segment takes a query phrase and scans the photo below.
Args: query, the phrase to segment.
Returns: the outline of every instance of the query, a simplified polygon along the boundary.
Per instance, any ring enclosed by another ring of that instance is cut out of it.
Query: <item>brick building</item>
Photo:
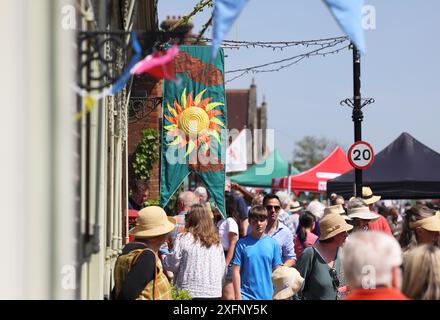
[[[265,101],[262,102],[261,106],[257,106],[257,87],[253,79],[249,89],[234,89],[226,90],[227,111],[228,125],[228,130],[236,129],[240,131],[244,129],[249,129],[247,140],[248,141],[247,148],[247,158],[253,160],[248,162],[254,164],[260,161],[265,156],[268,151],[266,139],[267,119],[267,105]]]

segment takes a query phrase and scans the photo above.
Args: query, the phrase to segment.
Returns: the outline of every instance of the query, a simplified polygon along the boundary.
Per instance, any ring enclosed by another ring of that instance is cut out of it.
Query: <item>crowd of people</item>
[[[225,189],[225,215],[221,214],[215,204],[210,202],[209,195],[204,186],[191,191],[181,192],[178,197],[174,216],[168,216],[162,208],[153,205],[139,210],[136,226],[129,231],[134,240],[125,246],[115,265],[115,287],[113,291],[113,299],[171,299],[171,283],[178,289],[187,291],[192,299],[255,300],[285,299],[290,300],[387,299],[400,300],[413,299],[440,300],[440,210],[435,203],[418,202],[414,205],[407,205],[404,209],[380,205],[380,196],[374,194],[370,187],[363,187],[362,196],[347,199],[332,193],[327,206],[316,199],[307,203],[295,201],[285,192],[254,194],[242,187],[227,181]]]

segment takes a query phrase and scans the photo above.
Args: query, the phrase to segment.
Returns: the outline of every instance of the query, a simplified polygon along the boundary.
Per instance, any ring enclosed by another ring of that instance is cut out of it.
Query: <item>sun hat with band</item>
[[[381,217],[380,216],[370,211],[368,207],[356,207],[354,208],[349,208],[348,211],[348,217],[352,219],[355,218],[366,220],[369,220],[374,221]]]
[[[439,232],[440,232],[440,211],[437,211],[433,216],[416,221],[409,224],[411,229],[416,229],[414,228],[420,227],[428,231]]]
[[[342,205],[340,204],[336,205],[335,205],[327,207],[324,210],[324,216],[328,215],[329,214],[338,214],[342,216],[345,220],[353,220],[349,217],[348,217]]]
[[[290,204],[290,211],[293,212],[297,212],[301,210],[302,208],[301,204],[297,201],[292,201]]]
[[[334,237],[340,233],[349,231],[349,230],[353,229],[353,226],[348,224],[344,218],[339,214],[328,214],[323,217],[320,221],[320,228],[321,234],[319,240],[325,240]]]
[[[136,238],[145,238],[154,237],[166,234],[174,230],[176,222],[175,218],[169,217],[168,218],[165,212],[161,207],[155,206],[150,206],[139,211],[137,220],[136,221],[136,226],[129,231],[130,235]]]
[[[380,200],[381,198],[381,196],[379,196],[373,195],[373,193],[370,187],[365,186],[363,187],[362,188],[362,199],[369,205],[374,203]]]
[[[296,269],[292,267],[285,266],[281,266],[276,268],[272,274],[272,280],[274,288],[273,299],[278,300],[288,299],[298,292],[302,286],[304,279]]]

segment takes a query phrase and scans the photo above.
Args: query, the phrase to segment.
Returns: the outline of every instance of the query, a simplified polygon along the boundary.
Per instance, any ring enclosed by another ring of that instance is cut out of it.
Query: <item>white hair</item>
[[[193,192],[189,191],[183,191],[185,192],[181,192],[178,197],[178,201],[180,201],[186,210],[189,210],[192,205],[197,204],[198,204],[198,199]]]
[[[324,213],[325,207],[322,203],[317,200],[314,200],[310,202],[306,209],[306,211],[308,211],[313,214],[316,218],[320,219],[323,217]]]
[[[289,195],[285,192],[284,191],[280,191],[276,192],[276,197],[277,195],[280,201],[280,204],[283,209],[284,209],[291,205],[290,204],[291,200]]]
[[[202,196],[202,201],[206,201],[208,197],[206,188],[202,186],[200,186],[195,189],[194,194],[198,197]]]
[[[383,232],[375,231],[367,231],[365,232],[354,232],[348,238],[342,250],[342,265],[345,277],[349,286],[353,288],[360,288],[369,289],[377,287],[379,285],[391,286],[392,278],[392,271],[393,267],[399,267],[402,263],[402,253],[398,242],[391,236]]]

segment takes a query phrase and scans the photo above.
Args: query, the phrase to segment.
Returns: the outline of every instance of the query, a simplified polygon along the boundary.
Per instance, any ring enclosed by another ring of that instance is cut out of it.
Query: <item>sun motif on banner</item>
[[[207,155],[212,144],[212,138],[216,139],[220,145],[221,143],[220,133],[225,124],[216,116],[222,116],[224,113],[215,108],[225,105],[220,102],[210,102],[214,99],[212,97],[201,100],[206,91],[206,89],[202,91],[193,99],[193,91],[186,95],[186,88],[182,91],[180,105],[176,98],[174,101],[174,108],[167,102],[167,108],[170,116],[163,115],[170,124],[164,127],[166,135],[176,138],[167,146],[177,146],[177,149],[186,148],[185,158],[195,150],[197,153],[200,147],[204,154]]]

